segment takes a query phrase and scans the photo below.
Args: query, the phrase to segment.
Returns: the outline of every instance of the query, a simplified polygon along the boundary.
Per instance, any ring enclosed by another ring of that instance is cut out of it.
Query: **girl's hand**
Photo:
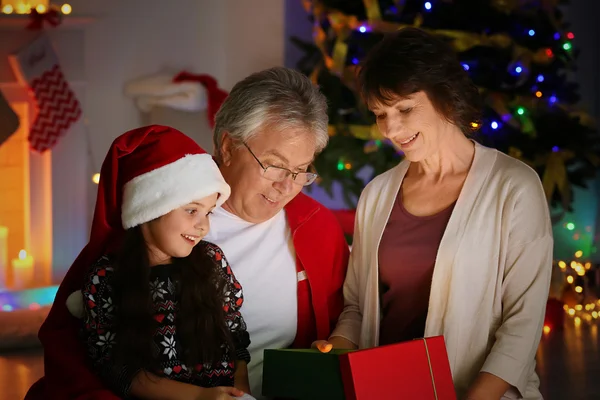
[[[232,400],[236,397],[240,397],[244,395],[244,392],[234,387],[217,387],[213,388],[203,388],[198,396],[193,400]]]

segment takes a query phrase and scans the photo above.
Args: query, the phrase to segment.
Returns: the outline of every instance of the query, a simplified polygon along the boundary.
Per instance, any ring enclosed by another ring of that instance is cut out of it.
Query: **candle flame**
[[[19,253],[19,259],[24,260],[27,256],[27,252],[24,250],[20,250]]]

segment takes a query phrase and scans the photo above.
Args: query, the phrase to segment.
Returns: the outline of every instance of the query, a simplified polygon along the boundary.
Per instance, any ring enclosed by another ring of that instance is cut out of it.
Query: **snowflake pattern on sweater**
[[[179,357],[182,352],[181,344],[177,334],[175,321],[178,308],[176,267],[171,264],[152,267],[150,274],[150,290],[157,327],[154,334],[155,353],[161,369],[151,372],[167,378],[204,387],[233,386],[235,361],[224,355],[220,363],[214,364],[206,363],[191,367],[185,364]],[[112,351],[115,340],[114,326],[116,319],[116,309],[112,300],[112,281],[114,260],[108,256],[103,256],[94,264],[86,278],[83,291],[86,313],[82,332],[89,356],[98,374],[111,389],[124,397],[128,396],[132,379],[138,371],[122,366],[116,366],[113,362]],[[207,242],[201,242],[207,253],[219,269],[220,275],[227,283],[223,297],[226,322],[232,335],[236,359],[250,362],[250,356],[247,349],[250,341],[240,309],[243,303],[242,287],[236,279],[227,261],[219,247]]]

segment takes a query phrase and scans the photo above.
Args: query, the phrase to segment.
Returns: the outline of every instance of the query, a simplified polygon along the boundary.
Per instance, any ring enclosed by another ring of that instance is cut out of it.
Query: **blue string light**
[[[532,29],[531,28],[528,32],[529,36],[533,36],[535,35],[535,31]]]
[[[432,6],[431,2],[425,2],[424,6],[427,11],[430,11],[432,8]]]
[[[496,121],[492,121],[490,125],[491,125],[491,128],[495,130],[499,128],[499,123]]]
[[[541,83],[542,82],[544,81],[544,76],[541,74],[537,76],[537,81]]]
[[[464,69],[464,70],[468,71],[470,68],[470,66],[468,64],[464,63],[462,65]]]

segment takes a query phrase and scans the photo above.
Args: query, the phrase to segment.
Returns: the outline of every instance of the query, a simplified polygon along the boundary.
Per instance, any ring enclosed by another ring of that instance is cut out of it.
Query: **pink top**
[[[441,240],[455,205],[455,202],[447,208],[431,216],[420,217],[410,214],[404,207],[402,201],[402,189],[397,196],[381,240],[378,253],[379,261],[380,293],[381,304],[380,345],[391,344],[423,337],[427,315],[431,283],[436,257]]]

